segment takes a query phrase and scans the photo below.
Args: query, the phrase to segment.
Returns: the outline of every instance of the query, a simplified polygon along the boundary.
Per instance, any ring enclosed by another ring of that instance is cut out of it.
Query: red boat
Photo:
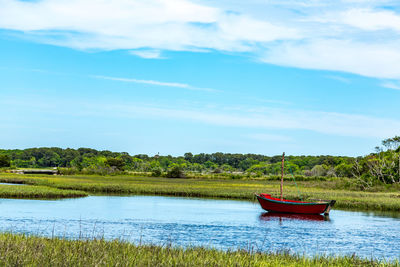
[[[322,214],[329,215],[330,210],[336,202],[335,200],[328,201],[308,202],[293,200],[283,199],[283,188],[284,166],[284,158],[285,154],[284,152],[282,157],[281,180],[281,184],[280,188],[281,194],[280,198],[275,198],[268,194],[263,193],[259,194],[255,194],[260,204],[263,209],[269,212],[287,213],[304,214]]]
[[[331,208],[335,203],[335,200],[327,202],[307,202],[292,200],[283,199],[275,198],[268,194],[262,194],[256,195],[259,202],[262,208],[267,211],[272,212],[286,213],[307,214],[323,214],[328,215]]]

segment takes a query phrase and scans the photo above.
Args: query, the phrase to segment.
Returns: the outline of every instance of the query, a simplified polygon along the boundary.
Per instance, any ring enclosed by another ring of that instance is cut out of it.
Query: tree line
[[[182,156],[162,156],[158,155],[150,156],[144,154],[132,155],[126,152],[113,152],[105,150],[101,151],[88,148],[71,149],[71,148],[64,149],[56,147],[43,147],[41,148],[36,148],[8,150],[0,150],[0,166],[5,167],[28,168],[44,168],[53,167],[74,168],[79,170],[91,168],[112,167],[119,170],[134,171],[152,171],[158,168],[165,170],[174,165],[179,165],[184,169],[190,171],[215,171],[242,172],[250,170],[267,174],[276,174],[280,172],[280,168],[275,168],[281,164],[282,155],[268,156],[256,154],[241,154],[223,153],[219,152],[210,154],[202,153],[194,155],[190,152],[186,153]],[[341,163],[350,164],[354,159],[350,157],[328,156],[288,156],[287,159],[289,166],[295,172],[311,170],[318,165],[324,166],[324,170],[333,168]]]
[[[255,154],[223,153],[219,152],[210,154],[202,153],[198,154],[186,153],[182,156],[168,156],[155,155],[151,156],[143,154],[131,155],[126,152],[113,152],[106,150],[101,151],[89,148],[70,149],[64,149],[56,147],[43,147],[37,148],[6,150],[0,150],[0,167],[19,168],[45,168],[52,167],[63,168],[64,172],[79,173],[108,174],[118,172],[150,172],[155,176],[165,175],[172,177],[183,176],[185,172],[198,173],[243,173],[254,176],[273,175],[280,175],[282,155],[270,156]],[[396,136],[382,141],[382,147],[376,147],[376,151],[363,157],[329,156],[330,155],[312,156],[286,156],[286,172],[294,175],[340,177],[350,177],[360,180],[366,187],[377,180],[384,183],[400,183],[400,137]]]

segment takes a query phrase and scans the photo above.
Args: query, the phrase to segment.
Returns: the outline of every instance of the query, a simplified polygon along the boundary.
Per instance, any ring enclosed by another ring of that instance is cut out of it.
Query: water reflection
[[[74,238],[84,237],[113,239],[118,238],[135,243],[148,244],[173,244],[179,246],[204,246],[222,249],[245,249],[256,243],[261,251],[281,251],[289,248],[291,252],[309,255],[350,255],[354,253],[362,257],[371,257],[389,260],[398,259],[400,252],[400,219],[373,215],[363,212],[354,212],[335,210],[331,211],[330,219],[321,215],[281,214],[264,212],[257,203],[238,201],[146,196],[114,197],[105,196],[91,196],[84,198],[63,200],[59,201],[39,200],[0,199],[0,232],[8,232]]]
[[[296,214],[282,213],[268,212],[264,212],[259,216],[260,220],[265,221],[269,221],[278,219],[281,220],[286,219],[293,220],[314,221],[330,221],[329,215],[325,215],[305,214]]]
[[[400,213],[395,211],[366,211],[362,213],[366,215],[366,216],[375,217],[382,217],[386,218],[389,217],[393,218],[400,219]]]

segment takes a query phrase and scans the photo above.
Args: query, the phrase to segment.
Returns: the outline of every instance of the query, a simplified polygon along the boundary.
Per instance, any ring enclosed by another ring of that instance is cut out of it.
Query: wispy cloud
[[[156,50],[152,49],[153,50],[132,50],[128,52],[132,55],[138,56],[142,58],[149,59],[162,59],[165,57],[162,57],[161,52],[160,50]]]
[[[293,130],[304,130],[336,136],[350,136],[368,138],[385,138],[389,136],[393,136],[400,131],[400,120],[388,119],[370,116],[341,113],[288,109],[268,108],[263,108],[261,112],[242,111],[234,113],[232,112],[228,113],[218,109],[204,111],[195,109],[180,109],[148,105],[106,105],[102,106],[102,110],[109,114],[130,118],[169,119],[180,120],[215,125],[221,127],[235,127],[253,129],[261,129],[272,130],[276,129]],[[275,135],[254,135],[253,138],[281,138]],[[90,106],[89,109],[94,109],[93,114],[103,114],[94,106]]]
[[[302,68],[325,70],[338,71],[354,73],[365,76],[391,79],[392,78],[400,78],[400,42],[394,42],[386,44],[380,44],[357,42],[351,40],[323,39],[318,40],[314,39],[304,42],[289,42],[283,45],[275,46],[268,51],[263,58],[263,62],[285,66],[292,66]]]
[[[289,138],[274,133],[278,130],[283,130],[287,133],[300,130],[324,134],[329,142],[330,136],[344,136],[362,138],[377,138],[381,139],[396,135],[400,132],[400,120],[354,114],[340,113],[295,109],[269,108],[264,107],[260,108],[252,107],[237,109],[226,109],[226,107],[195,108],[183,105],[179,107],[168,105],[137,103],[103,103],[86,101],[82,102],[72,99],[47,99],[39,98],[35,101],[28,102],[22,101],[18,98],[0,99],[0,106],[4,109],[9,107],[31,113],[47,114],[51,113],[76,117],[87,121],[95,118],[108,119],[122,118],[126,122],[138,120],[146,120],[163,121],[170,120],[184,123],[209,125],[215,127],[229,127],[257,132],[247,137],[259,140],[273,140],[281,142],[290,142]]]
[[[143,84],[159,86],[168,87],[180,88],[189,90],[200,91],[214,92],[218,92],[218,90],[213,89],[209,88],[205,88],[195,87],[191,85],[183,83],[171,82],[166,82],[151,80],[144,80],[140,79],[128,78],[112,77],[108,76],[92,75],[92,78],[108,80],[123,82],[132,83]]]
[[[38,41],[81,49],[102,49],[106,50],[119,49],[132,49],[145,48],[175,50],[212,49],[228,51],[247,51],[252,49],[252,43],[295,38],[300,34],[290,27],[283,26],[266,21],[254,19],[244,14],[234,13],[207,5],[185,0],[168,0],[128,1],[122,0],[106,1],[88,0],[84,1],[74,0],[60,0],[56,1],[48,0],[25,2],[14,0],[0,0],[0,28],[23,32],[26,37],[30,34]]]
[[[400,79],[400,5],[398,1],[376,0],[361,1],[357,0],[321,1],[267,1],[251,0],[247,1],[169,0],[128,1],[124,0],[105,1],[89,0],[48,0],[34,1],[0,0],[0,28],[19,33],[24,37],[40,42],[80,49],[97,49],[104,50],[127,49],[132,54],[145,58],[160,58],[163,50],[217,51],[248,52],[265,63],[301,68],[347,72],[365,76],[388,79]],[[394,7],[392,9],[382,8],[383,4]]]
[[[352,81],[349,79],[341,76],[333,75],[326,75],[325,77],[329,79],[330,79],[342,82],[343,83],[349,84]]]
[[[400,82],[388,81],[386,81],[380,84],[382,87],[398,90],[400,90]]]
[[[395,13],[394,11],[368,8],[366,4],[366,7],[352,8],[343,11],[333,12],[328,12],[317,20],[321,22],[327,23],[331,23],[342,24],[367,31],[389,30],[400,31],[400,15]]]
[[[251,134],[246,137],[259,141],[263,141],[263,142],[267,141],[268,142],[272,141],[281,142],[290,142],[294,140],[290,137],[282,135],[272,134],[258,133],[254,133],[256,134]]]

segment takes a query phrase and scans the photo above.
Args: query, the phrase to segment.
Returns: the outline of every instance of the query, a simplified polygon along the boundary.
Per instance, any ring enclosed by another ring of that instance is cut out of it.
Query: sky
[[[287,0],[221,0],[217,1],[203,0],[0,0],[0,149],[21,149],[33,147],[91,148],[140,154],[182,155],[186,152],[199,153],[251,153],[275,155],[285,152],[290,155],[337,155],[360,156],[371,153],[382,140],[400,134],[400,5],[399,1],[373,0],[297,1]]]

